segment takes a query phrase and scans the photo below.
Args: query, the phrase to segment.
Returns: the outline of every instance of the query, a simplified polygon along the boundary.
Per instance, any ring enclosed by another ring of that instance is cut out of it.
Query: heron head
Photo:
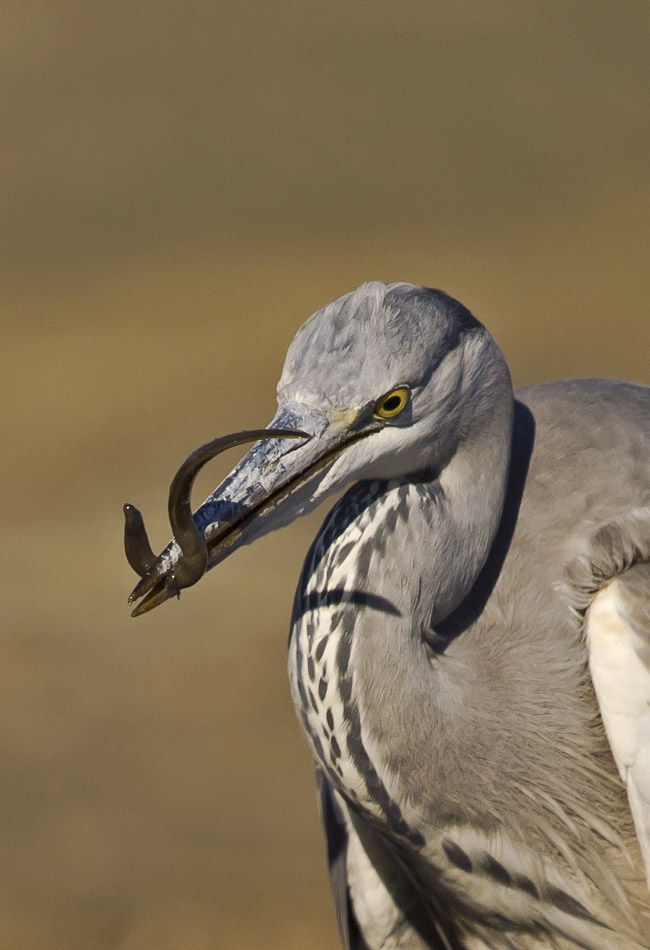
[[[188,500],[197,470],[228,441],[219,439],[194,453],[178,473],[170,493],[170,518],[176,537],[157,559],[150,550],[138,511],[127,505],[127,557],[142,576],[130,599],[140,601],[133,614],[145,612],[192,583],[239,546],[289,522],[316,506],[323,498],[360,479],[391,479],[428,472],[434,478],[491,408],[486,393],[510,385],[505,363],[490,335],[467,309],[444,293],[404,283],[371,282],[334,301],[312,315],[299,330],[289,348],[278,388],[278,409],[267,431],[251,433],[259,440],[192,516]]]

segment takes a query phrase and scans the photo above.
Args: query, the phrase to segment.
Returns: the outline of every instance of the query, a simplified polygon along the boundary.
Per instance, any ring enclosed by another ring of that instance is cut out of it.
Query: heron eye
[[[408,402],[410,393],[408,387],[400,387],[391,391],[380,398],[375,405],[374,410],[374,416],[383,419],[390,419],[395,417],[404,409]]]

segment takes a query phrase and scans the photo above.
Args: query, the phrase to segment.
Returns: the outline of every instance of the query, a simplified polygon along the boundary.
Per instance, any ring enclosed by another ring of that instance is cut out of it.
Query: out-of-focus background
[[[338,945],[329,902],[309,757],[293,715],[285,674],[285,645],[293,586],[318,516],[241,551],[181,599],[135,621],[125,603],[134,578],[123,557],[121,504],[128,499],[143,509],[156,548],[167,542],[166,493],[173,471],[189,450],[220,433],[268,423],[286,345],[308,313],[367,279],[404,279],[444,288],[467,304],[496,333],[518,383],[568,375],[612,375],[650,382],[650,7],[647,0],[455,0],[237,3],[10,0],[0,11],[0,175],[2,418],[0,594],[0,947],[24,950],[305,950],[333,950]],[[197,502],[235,461],[233,456],[202,476]]]

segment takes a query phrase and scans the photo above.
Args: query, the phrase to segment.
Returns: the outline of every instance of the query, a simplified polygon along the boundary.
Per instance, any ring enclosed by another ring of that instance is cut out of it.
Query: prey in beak
[[[289,497],[300,496],[300,491],[350,446],[382,427],[361,411],[350,426],[332,425],[322,417],[309,419],[313,433],[284,425],[299,421],[297,415],[285,412],[278,415],[269,428],[243,431],[215,439],[191,453],[174,476],[169,491],[168,512],[174,539],[157,558],[152,551],[141,514],[132,504],[124,504],[125,527],[124,538],[126,557],[131,567],[141,578],[129,597],[129,604],[135,604],[131,616],[139,616],[198,582],[203,574],[243,543],[291,520],[301,512],[299,503],[284,520],[278,510]],[[226,450],[249,442],[257,443],[193,515],[191,507],[191,491],[196,477],[203,466]],[[273,524],[265,522],[271,513],[277,514]]]

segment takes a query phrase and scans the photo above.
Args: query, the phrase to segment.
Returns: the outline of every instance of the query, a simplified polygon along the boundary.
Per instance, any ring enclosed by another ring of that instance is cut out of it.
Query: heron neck
[[[445,718],[453,720],[453,702],[463,703],[462,689],[440,681],[449,675],[427,652],[427,631],[452,613],[470,592],[486,560],[500,521],[509,467],[511,435],[511,408],[505,400],[474,440],[461,447],[437,480],[413,479],[391,482],[369,482],[357,484],[332,510],[307,557],[294,607],[290,668],[294,700],[317,757],[336,786],[370,811],[378,807],[368,787],[368,776],[402,775],[398,783],[409,782],[406,773],[413,744],[429,744],[443,713],[437,705],[444,694]],[[386,742],[391,734],[410,737],[409,744]],[[390,746],[392,761],[386,762],[385,753]]]
[[[436,624],[450,616],[469,594],[487,559],[501,520],[508,479],[512,433],[512,398],[497,405],[486,424],[460,445],[437,479],[428,480],[413,478],[399,482],[377,483],[372,489],[378,498],[357,516],[360,533],[359,554],[348,575],[347,585],[378,595],[391,602],[415,633],[420,633],[423,626]],[[352,494],[349,500],[353,507],[360,502]]]

